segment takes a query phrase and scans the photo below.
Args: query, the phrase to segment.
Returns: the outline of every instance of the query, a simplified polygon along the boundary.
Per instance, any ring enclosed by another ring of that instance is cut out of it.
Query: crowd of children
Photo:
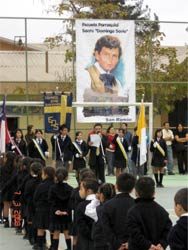
[[[73,188],[68,183],[68,172],[66,168],[62,167],[54,168],[49,166],[45,167],[42,160],[27,157],[23,159],[19,158],[13,152],[8,152],[5,156],[4,161],[0,169],[1,183],[1,207],[2,223],[4,223],[4,227],[15,227],[17,233],[24,233],[24,239],[28,239],[33,249],[42,250],[48,249],[53,250],[58,250],[60,234],[63,233],[65,238],[67,249],[82,250],[163,250],[169,245],[172,250],[187,250],[188,202],[188,189],[184,188],[177,192],[174,199],[175,205],[175,212],[180,219],[173,228],[172,223],[166,210],[154,200],[155,194],[155,183],[151,177],[140,177],[137,181],[134,176],[128,173],[121,173],[117,178],[115,186],[109,183],[99,183],[93,171],[87,168],[80,170],[77,177],[78,183],[78,188]],[[47,248],[46,230],[50,231],[50,241]],[[131,194],[135,187],[135,200]],[[9,223],[9,217],[13,218]]]
[[[188,188],[181,189],[175,196],[175,212],[180,218],[174,228],[166,210],[154,201],[155,193],[155,186],[163,187],[162,183],[165,165],[167,160],[167,148],[160,129],[156,131],[154,138],[151,142],[150,149],[153,154],[152,163],[156,185],[152,178],[140,176],[139,180],[129,171],[124,171],[129,164],[131,139],[135,144],[138,151],[136,140],[138,139],[136,134],[130,139],[126,140],[124,128],[119,128],[116,133],[112,126],[109,127],[107,135],[102,132],[102,125],[97,123],[89,134],[87,142],[83,140],[82,132],[77,132],[74,143],[69,136],[66,125],[60,125],[59,134],[51,137],[54,158],[57,162],[56,167],[46,166],[46,157],[48,157],[48,145],[40,129],[33,132],[31,127],[27,137],[27,143],[24,142],[22,131],[18,129],[12,144],[7,146],[8,152],[0,158],[0,218],[5,227],[15,227],[17,235],[24,233],[23,238],[28,240],[35,250],[58,250],[60,236],[63,232],[68,250],[163,250],[169,245],[172,250],[187,250],[188,202]],[[105,153],[110,164],[108,168],[109,174],[114,174],[114,166],[116,170],[116,185],[105,183]],[[69,165],[72,160],[78,186],[74,188],[68,184]],[[46,230],[50,231],[50,243],[47,245]],[[86,156],[90,151],[88,163],[90,167],[88,169]],[[135,189],[136,200],[130,193]],[[99,138],[98,146],[94,145]]]

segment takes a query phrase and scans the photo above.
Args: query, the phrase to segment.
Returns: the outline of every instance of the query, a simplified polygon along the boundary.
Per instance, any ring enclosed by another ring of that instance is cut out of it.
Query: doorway
[[[18,127],[18,117],[7,117],[7,122],[8,128],[10,132],[11,136],[12,136],[15,131]]]

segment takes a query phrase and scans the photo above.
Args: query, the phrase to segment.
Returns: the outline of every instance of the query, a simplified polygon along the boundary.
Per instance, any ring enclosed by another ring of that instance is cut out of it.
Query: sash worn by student
[[[37,143],[35,139],[32,139],[32,140],[34,143],[41,157],[45,162],[46,160],[46,158],[43,151],[42,150],[42,149],[38,143]]]
[[[117,137],[116,141],[124,157],[126,161],[126,163],[128,159],[127,154],[123,145],[122,142],[121,142],[119,137]]]
[[[48,152],[48,145],[45,139],[41,139],[41,142],[39,146],[39,142],[38,144],[37,139],[32,139],[32,141],[28,144],[28,148],[29,156],[32,158],[38,158],[44,161],[45,163],[46,159],[45,155],[47,155],[47,157],[49,153]]]
[[[128,144],[124,137],[120,138],[117,134],[114,139],[114,142],[116,146],[115,151],[115,160],[114,165],[116,168],[117,169],[125,169],[127,165],[128,158],[127,156],[128,148]]]

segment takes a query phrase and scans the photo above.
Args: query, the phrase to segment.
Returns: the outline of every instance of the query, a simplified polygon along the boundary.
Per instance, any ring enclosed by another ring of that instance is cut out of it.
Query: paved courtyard
[[[156,191],[156,201],[159,203],[168,211],[173,222],[174,224],[177,219],[173,209],[173,198],[177,190],[181,189],[179,188],[187,187],[188,180],[188,176],[186,175],[184,176],[180,175],[182,176],[175,174],[177,175],[171,176],[164,176],[164,184],[165,188],[157,188]],[[0,226],[0,249],[3,250],[31,250],[32,248],[29,244],[27,240],[23,240],[21,235],[16,235],[14,229],[10,228],[6,229],[1,225]],[[76,185],[74,174],[71,174],[69,179],[69,183],[75,187]],[[63,250],[64,248],[64,243],[63,234],[60,241],[60,249]],[[115,177],[107,177],[107,182],[115,183]]]

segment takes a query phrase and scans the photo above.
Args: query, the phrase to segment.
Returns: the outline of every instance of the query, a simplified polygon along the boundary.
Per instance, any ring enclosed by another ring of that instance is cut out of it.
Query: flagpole
[[[142,104],[144,101],[145,94],[143,92],[141,102]]]
[[[150,168],[148,169],[149,164],[150,160],[150,155],[148,149],[147,141],[146,142],[146,153],[147,151],[146,156],[146,163],[147,173]],[[141,102],[143,105],[144,101],[145,95],[143,92]],[[145,169],[144,170],[145,166],[144,168],[145,163],[143,165],[143,172]],[[146,141],[147,139],[147,138],[146,136]],[[149,135],[145,135],[147,136],[148,136]]]
[[[137,164],[138,168],[142,167],[140,165],[140,148],[139,146],[137,153],[136,166]],[[143,104],[144,100],[144,92],[142,95],[141,102],[141,106]],[[141,110],[140,108],[138,118],[140,116]],[[139,140],[139,136],[138,139],[138,145],[140,145]]]
[[[6,96],[5,94],[2,102],[2,110],[0,116],[0,153],[5,153],[6,151],[6,145],[11,142],[11,138],[10,133],[8,129],[7,119],[6,114]]]

